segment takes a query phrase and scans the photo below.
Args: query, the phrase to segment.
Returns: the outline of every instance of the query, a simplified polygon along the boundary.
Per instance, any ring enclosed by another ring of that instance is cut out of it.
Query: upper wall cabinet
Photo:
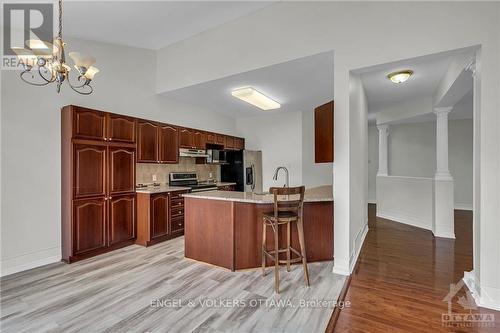
[[[83,139],[98,140],[105,140],[106,136],[105,117],[106,119],[105,113],[98,111],[81,107],[72,106],[74,114],[73,121],[73,138]]]
[[[188,149],[194,148],[194,140],[193,131],[189,129],[185,128],[180,128],[179,133],[179,147],[182,148],[190,148]]]
[[[199,149],[205,149],[206,147],[206,135],[204,132],[196,130],[194,130],[193,133],[193,140],[194,148]]]
[[[245,149],[245,140],[243,138],[235,137],[234,140],[234,149],[237,150],[241,150]]]
[[[157,123],[144,120],[139,120],[137,126],[137,148],[138,152],[137,161],[140,162],[153,162],[157,163],[159,161],[158,156],[158,127]]]
[[[214,133],[209,132],[207,133],[206,134],[206,143],[209,144],[216,144],[216,134]]]
[[[115,141],[133,143],[137,140],[135,139],[136,135],[136,122],[134,118],[124,116],[115,114],[107,114],[106,120],[107,126],[107,133],[106,137],[107,141]]]
[[[159,131],[159,157],[160,163],[178,163],[179,159],[179,129],[173,125],[160,124]]]
[[[235,148],[235,138],[230,136],[226,136],[226,140],[225,149],[232,150],[236,149]]]
[[[332,101],[315,108],[315,130],[315,163],[325,163],[334,161],[334,140],[333,136],[334,120],[334,102]]]

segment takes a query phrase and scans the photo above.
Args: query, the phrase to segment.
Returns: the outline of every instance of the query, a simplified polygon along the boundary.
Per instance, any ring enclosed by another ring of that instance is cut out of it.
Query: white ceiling
[[[151,49],[158,49],[187,38],[209,29],[253,12],[269,5],[274,1],[87,1],[72,1],[63,1],[64,35],[85,39]]]
[[[356,71],[361,76],[367,97],[369,113],[375,113],[381,111],[390,106],[404,101],[424,97],[433,96],[440,81],[444,75],[450,63],[452,54],[448,53],[442,53],[385,64],[371,67]],[[387,78],[387,74],[404,69],[412,69],[414,73],[409,80],[401,84],[396,84],[392,82]]]
[[[333,52],[327,52],[243,73],[204,83],[180,89],[162,94],[165,96],[206,109],[212,110],[233,118],[241,118],[274,113],[312,110],[317,106],[321,105],[333,99]],[[235,89],[248,86],[252,87],[280,103],[282,107],[276,110],[263,111],[247,103],[233,97],[230,92]]]

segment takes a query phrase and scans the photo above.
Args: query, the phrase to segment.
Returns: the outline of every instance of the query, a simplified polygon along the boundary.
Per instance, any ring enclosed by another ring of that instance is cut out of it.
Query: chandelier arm
[[[55,81],[55,77],[54,73],[47,68],[48,67],[43,66],[39,66],[38,69],[39,76],[45,81],[48,83],[54,82]],[[42,73],[42,67],[46,71],[51,73],[51,78],[49,79],[46,78]]]
[[[24,71],[20,73],[20,77],[25,83],[36,86],[44,86],[54,81],[47,81],[44,77],[45,82],[41,83],[39,83],[31,81],[30,80],[25,78],[25,74],[31,74],[31,78],[33,79],[35,78],[33,72],[32,72],[28,70],[24,70]]]
[[[74,88],[81,88],[87,85],[92,81],[88,79],[81,75],[79,75],[77,79],[77,83],[81,83],[79,85],[77,84],[72,84],[69,79],[69,74],[68,77],[68,84]]]
[[[82,85],[78,86],[73,86],[68,80],[67,82],[71,89],[76,92],[82,95],[90,95],[93,91],[93,89],[91,85],[90,87],[88,80]],[[87,91],[79,90],[82,88],[86,88],[84,87],[88,87]]]

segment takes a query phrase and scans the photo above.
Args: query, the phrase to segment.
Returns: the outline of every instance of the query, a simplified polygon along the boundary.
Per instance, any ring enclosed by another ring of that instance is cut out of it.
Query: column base
[[[454,182],[450,174],[448,179],[441,178],[445,174],[436,174],[434,182],[434,219],[433,232],[436,237],[455,239],[454,226]]]

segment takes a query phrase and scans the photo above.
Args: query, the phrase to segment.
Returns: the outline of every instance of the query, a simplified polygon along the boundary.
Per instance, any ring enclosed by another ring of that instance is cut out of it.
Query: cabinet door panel
[[[208,143],[215,144],[216,142],[216,135],[217,134],[208,132],[207,134],[206,132],[206,143]]]
[[[74,230],[73,234],[74,240],[74,253],[79,254],[105,247],[106,247],[106,231],[105,227],[106,215],[106,207],[104,198],[100,198],[96,199],[89,199],[73,201],[73,216]]]
[[[194,147],[197,149],[205,149],[206,147],[206,136],[204,132],[198,131],[194,130],[196,131],[193,131],[193,135]]]
[[[152,229],[152,238],[163,236],[169,234],[168,225],[168,209],[169,199],[168,194],[160,194],[151,197],[151,207]]]
[[[184,216],[179,216],[181,217],[172,218],[171,221],[171,233],[178,233],[183,231],[184,229]]]
[[[235,142],[234,137],[228,136],[226,136],[226,144],[225,148],[227,149],[231,149],[231,150],[235,148]]]
[[[183,148],[194,148],[194,143],[193,132],[190,130],[185,128],[181,128],[179,132],[179,146]]]
[[[137,144],[138,150],[138,162],[158,162],[158,127],[156,123],[149,122],[145,121],[139,121],[137,126],[138,126]]]
[[[105,183],[106,153],[106,147],[98,145],[82,145],[76,144],[74,147],[74,197],[97,196],[104,196],[106,193]]]
[[[177,163],[179,159],[179,131],[176,127],[168,125],[161,125],[160,128],[159,151],[159,160],[163,163]]]
[[[113,141],[128,142],[132,143],[135,142],[135,136],[136,132],[135,125],[135,119],[130,117],[123,116],[112,114],[108,114],[107,121],[107,137],[109,141]]]
[[[90,109],[78,107],[74,107],[73,128],[73,137],[82,139],[105,140],[105,114],[102,112]]]
[[[245,139],[236,137],[234,140],[234,145],[235,150],[242,150],[245,148],[244,141],[244,140]]]
[[[135,194],[130,195],[111,197],[109,201],[109,239],[110,245],[135,238],[135,223],[136,211]]]
[[[226,145],[226,136],[224,135],[217,134],[216,137],[216,144],[224,146]]]
[[[133,148],[109,147],[109,194],[132,192],[135,190],[135,149]]]
[[[334,104],[333,101],[320,106],[315,109],[315,163],[319,163],[334,162],[334,136],[333,132],[334,126]]]

